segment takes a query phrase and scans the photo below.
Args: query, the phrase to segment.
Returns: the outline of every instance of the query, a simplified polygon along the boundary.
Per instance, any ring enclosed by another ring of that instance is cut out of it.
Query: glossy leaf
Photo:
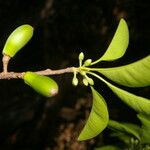
[[[33,35],[33,27],[27,24],[23,25],[22,25],[15,29],[10,35],[7,40],[3,50],[3,54],[7,55],[11,57],[13,57],[26,43],[30,40]]]
[[[103,131],[106,127],[108,123],[109,117],[107,106],[105,101],[103,97],[92,87],[91,88],[93,96],[93,102],[92,109],[91,111],[88,119],[85,126],[81,132],[79,136],[78,140],[83,141],[81,140],[86,140],[92,138],[96,136]]]
[[[105,83],[122,101],[132,108],[139,113],[150,115],[150,100],[139,96],[135,95],[124,90],[113,85],[101,77],[95,73],[91,72],[88,73],[96,77]]]
[[[121,123],[113,120],[109,120],[108,127],[109,128],[113,130],[125,133],[129,135],[131,135],[135,137],[140,140],[140,127],[135,124],[127,123]]]
[[[56,82],[52,79],[50,77],[42,76],[44,75],[39,75],[35,73],[31,72],[26,72],[24,76],[24,80],[26,84],[27,84],[40,94],[44,96],[49,97],[55,96],[58,92],[58,86]]]
[[[145,115],[141,114],[139,114],[137,115],[140,120],[142,124],[142,128],[141,126],[142,130],[141,139],[142,143],[146,144],[150,144],[150,116]]]
[[[131,64],[119,67],[99,69],[98,73],[99,72],[102,73],[104,75],[115,82],[122,85],[130,87],[140,87],[149,86],[150,84],[150,55],[146,57],[145,58]]]
[[[101,147],[97,148],[94,148],[94,150],[122,150],[120,148],[112,145],[109,145]]]
[[[98,63],[100,61],[110,61],[115,60],[122,57],[124,54],[128,46],[129,40],[129,34],[128,27],[124,19],[121,19],[117,29],[113,38],[108,48],[102,57],[98,60],[93,63],[94,64]]]
[[[143,113],[149,115],[150,115],[150,100],[139,96],[133,94],[126,91],[115,86],[111,84],[106,81],[104,81],[117,96],[125,103],[139,113]]]

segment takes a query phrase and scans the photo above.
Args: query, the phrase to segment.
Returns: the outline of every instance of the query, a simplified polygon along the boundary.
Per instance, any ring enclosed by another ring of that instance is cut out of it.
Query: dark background
[[[150,4],[149,0],[91,0],[29,0],[24,1],[14,0],[0,0],[0,48],[2,50],[6,40],[9,35],[14,29],[20,25],[27,23],[34,27],[34,35],[32,39],[11,61],[9,67],[9,71],[17,71],[40,70],[48,68],[55,69],[65,68],[69,66],[78,66],[78,55],[82,50],[85,54],[86,58],[91,58],[94,60],[100,57],[105,51],[118,25],[120,18],[124,18],[128,23],[130,34],[130,43],[127,51],[124,57],[114,62],[101,64],[105,66],[117,66],[133,62],[148,55],[150,51]],[[23,150],[91,150],[96,146],[106,144],[112,141],[107,137],[109,131],[105,130],[104,134],[85,142],[77,142],[76,139],[82,128],[91,108],[91,97],[90,90],[81,84],[76,88],[71,85],[72,75],[66,74],[52,77],[59,83],[60,91],[56,97],[52,98],[46,98],[39,95],[26,85],[20,80],[0,80],[0,150],[18,149]],[[96,82],[95,87],[106,99],[109,109],[111,118],[123,121],[131,121],[138,122],[135,118],[135,113],[125,105],[104,85],[100,81]],[[144,88],[132,89],[124,88],[134,93],[146,97],[150,97],[149,92],[149,88]],[[2,68],[2,62],[0,66]]]

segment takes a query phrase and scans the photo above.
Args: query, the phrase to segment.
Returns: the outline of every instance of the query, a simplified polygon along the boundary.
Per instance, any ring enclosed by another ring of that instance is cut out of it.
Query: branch
[[[78,72],[78,68],[72,67],[67,68],[58,70],[45,69],[47,70],[45,70],[33,72],[41,75],[55,75],[59,74],[70,73],[75,71]],[[26,72],[19,72],[21,73],[15,72],[1,72],[0,75],[0,79],[22,79],[25,73]]]

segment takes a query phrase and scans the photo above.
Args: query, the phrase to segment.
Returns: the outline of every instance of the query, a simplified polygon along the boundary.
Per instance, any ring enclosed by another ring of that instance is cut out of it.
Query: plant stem
[[[98,71],[102,68],[94,68],[84,67],[80,67],[80,70],[89,71]]]
[[[97,60],[93,62],[92,62],[90,66],[94,65],[101,61],[99,58],[98,60]]]
[[[7,72],[8,67],[8,64],[11,57],[9,57],[9,56],[4,54],[3,59],[2,57],[3,67],[3,73],[7,73],[8,71]]]
[[[107,84],[108,85],[114,86],[108,82],[101,77],[95,73],[91,72],[87,72],[87,73],[92,75],[99,79],[103,82]]]
[[[67,73],[71,73],[75,71],[76,69],[76,72],[79,72],[79,69],[74,67],[68,67],[68,68],[57,70],[53,70],[49,69],[33,72],[41,75],[46,75],[46,76],[50,75],[54,75]],[[1,72],[0,75],[0,79],[22,79],[25,73],[26,72]]]

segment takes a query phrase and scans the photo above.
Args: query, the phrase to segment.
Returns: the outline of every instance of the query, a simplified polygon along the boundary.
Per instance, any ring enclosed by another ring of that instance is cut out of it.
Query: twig
[[[3,65],[3,72],[6,73],[7,73],[7,71],[9,60],[12,58],[9,56],[4,54],[2,59]]]
[[[67,68],[58,70],[54,70],[48,69],[40,71],[36,71],[35,73],[42,75],[55,75],[59,74],[70,73],[75,71],[78,72],[78,68],[73,67],[69,67]],[[0,79],[22,79],[25,73],[26,72],[19,72],[21,73],[17,72],[1,72],[0,75]]]

